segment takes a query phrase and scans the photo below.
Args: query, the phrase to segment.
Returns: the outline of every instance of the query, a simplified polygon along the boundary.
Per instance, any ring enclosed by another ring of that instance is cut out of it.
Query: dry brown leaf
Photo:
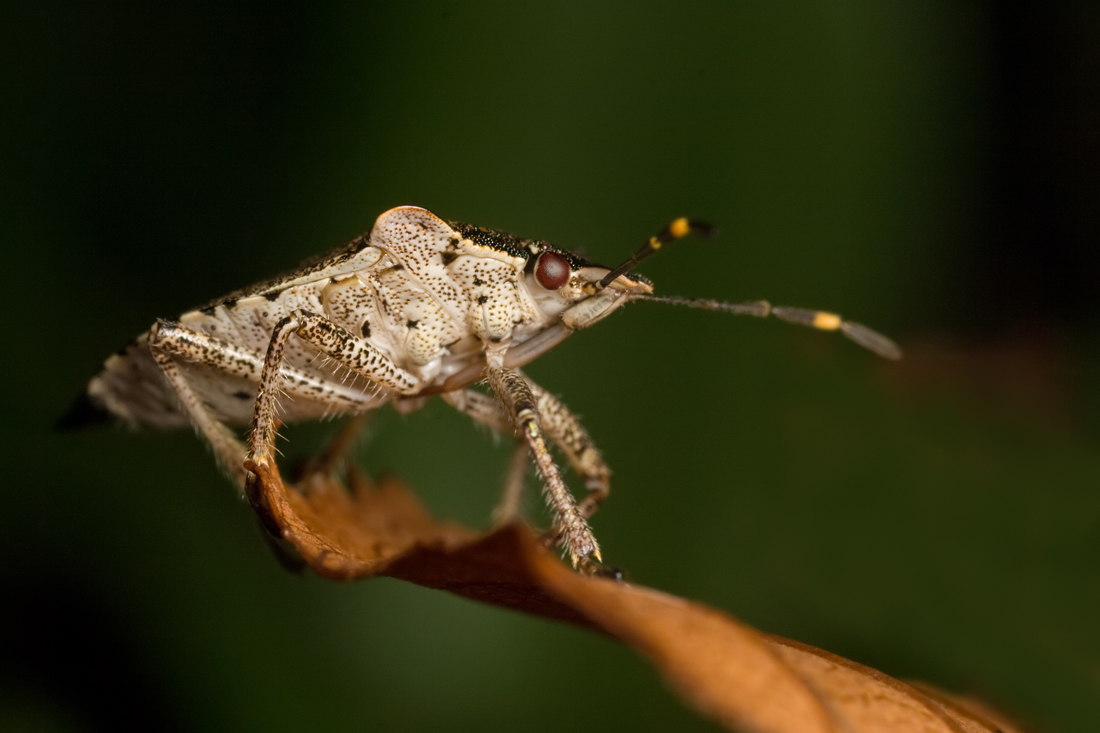
[[[702,714],[730,728],[765,733],[994,733],[1012,733],[1020,730],[978,702],[952,696],[924,685],[911,685],[813,647],[761,633],[708,606],[628,583],[578,575],[545,549],[526,526],[512,524],[485,535],[429,516],[414,496],[392,478],[374,488],[353,471],[349,491],[330,479],[315,477],[304,483],[304,493],[284,485],[275,466],[255,465],[260,487],[252,501],[266,527],[291,544],[320,576],[340,581],[385,575],[497,605],[601,631],[623,641],[649,659],[671,687]]]

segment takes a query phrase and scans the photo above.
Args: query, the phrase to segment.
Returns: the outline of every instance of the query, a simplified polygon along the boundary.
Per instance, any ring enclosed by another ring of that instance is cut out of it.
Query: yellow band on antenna
[[[823,330],[836,330],[840,327],[842,320],[838,315],[825,312],[818,312],[813,318],[812,327]]]

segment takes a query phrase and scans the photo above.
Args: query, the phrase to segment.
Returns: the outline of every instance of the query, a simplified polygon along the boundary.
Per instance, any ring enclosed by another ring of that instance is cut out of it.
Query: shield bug
[[[497,431],[516,431],[519,447],[498,517],[514,515],[528,454],[537,466],[556,524],[549,538],[562,545],[576,565],[595,570],[601,553],[587,521],[609,493],[610,471],[585,429],[560,401],[527,378],[520,369],[573,333],[595,324],[629,302],[650,301],[762,317],[770,316],[820,329],[836,330],[887,359],[901,356],[895,343],[863,326],[822,311],[771,306],[765,301],[737,303],[655,296],[650,281],[630,273],[637,264],[669,242],[687,235],[714,236],[711,226],[678,218],[617,267],[606,268],[548,243],[442,219],[421,207],[403,206],[382,213],[368,234],[283,276],[245,288],[169,320],[162,320],[107,360],[63,425],[73,427],[95,417],[112,416],[134,425],[158,428],[193,427],[208,441],[223,468],[242,488],[255,477],[244,468],[247,459],[259,464],[273,460],[277,424],[344,414],[361,414],[391,403],[400,411],[413,411],[434,395]],[[578,503],[566,487],[548,445],[555,444],[585,484],[588,494]],[[486,381],[496,397],[470,387]],[[235,430],[248,426],[244,442]]]

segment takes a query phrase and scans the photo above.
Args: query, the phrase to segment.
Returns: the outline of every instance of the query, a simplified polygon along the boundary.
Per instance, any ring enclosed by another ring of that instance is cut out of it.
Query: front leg
[[[594,443],[575,415],[559,400],[533,382],[529,383],[536,400],[542,423],[550,437],[562,451],[573,468],[583,480],[589,493],[579,505],[579,512],[585,519],[589,519],[609,495],[611,472]]]
[[[563,453],[576,473],[580,476],[589,493],[577,508],[585,519],[590,518],[608,496],[611,473],[594,443],[575,415],[554,396],[523,375],[534,397],[541,427]],[[479,392],[468,389],[443,393],[442,397],[448,404],[499,433],[508,433],[514,429],[510,415],[505,412],[500,401]],[[513,464],[499,514],[510,517],[510,508],[518,507],[518,491],[522,481],[515,478],[516,470]]]
[[[598,545],[585,519],[580,513],[574,500],[564,483],[544,439],[536,400],[528,383],[518,371],[499,366],[489,366],[486,371],[489,383],[504,404],[514,424],[527,444],[531,454],[544,482],[548,500],[556,515],[556,523],[575,567],[592,556],[599,561],[601,556]]]

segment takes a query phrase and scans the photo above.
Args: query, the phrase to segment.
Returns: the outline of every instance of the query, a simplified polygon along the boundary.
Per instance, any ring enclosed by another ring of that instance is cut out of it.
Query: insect
[[[608,495],[611,473],[584,427],[558,399],[526,377],[521,368],[575,332],[595,324],[629,302],[652,301],[761,317],[770,316],[824,330],[837,330],[885,358],[901,357],[895,343],[866,327],[822,311],[771,306],[765,301],[734,303],[655,296],[651,282],[631,272],[642,259],[689,233],[709,238],[716,232],[706,224],[678,218],[615,268],[602,267],[548,243],[442,219],[420,207],[404,206],[381,213],[370,232],[288,274],[245,288],[171,320],[161,320],[108,359],[62,425],[75,426],[91,417],[114,417],[134,425],[155,428],[194,427],[207,441],[224,469],[241,488],[255,477],[245,469],[245,461],[272,462],[278,424],[369,412],[390,402],[402,412],[414,411],[434,395],[494,430],[517,433],[517,453],[500,512],[506,519],[515,513],[528,453],[537,468],[556,522],[549,538],[568,552],[575,566],[598,570],[601,554],[588,520]],[[578,503],[566,486],[549,448],[554,443],[585,484],[587,495]],[[496,397],[472,386],[485,381]],[[249,426],[243,442],[234,428]]]

